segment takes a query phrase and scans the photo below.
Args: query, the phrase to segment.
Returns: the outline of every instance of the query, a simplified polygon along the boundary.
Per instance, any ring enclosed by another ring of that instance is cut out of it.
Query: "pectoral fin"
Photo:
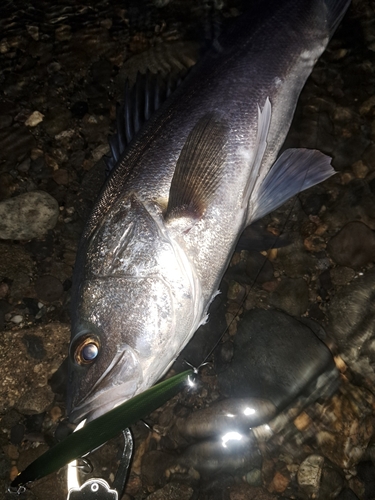
[[[208,113],[200,119],[189,135],[178,159],[171,184],[167,209],[165,215],[166,220],[184,217],[199,219],[204,213],[217,189],[222,178],[226,157],[226,149],[229,127],[225,119],[219,113]]]
[[[300,149],[289,149],[284,151],[272,167],[263,181],[255,198],[251,200],[251,206],[248,223],[252,222],[263,217],[280,206],[290,198],[298,193],[315,185],[325,180],[334,174],[335,172],[331,165],[331,158],[316,150]]]

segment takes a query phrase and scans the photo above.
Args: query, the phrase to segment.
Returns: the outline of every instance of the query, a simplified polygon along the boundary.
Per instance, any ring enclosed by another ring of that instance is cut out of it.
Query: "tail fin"
[[[341,21],[351,2],[351,0],[324,0],[325,5],[327,10],[327,19],[330,36],[331,38]]]

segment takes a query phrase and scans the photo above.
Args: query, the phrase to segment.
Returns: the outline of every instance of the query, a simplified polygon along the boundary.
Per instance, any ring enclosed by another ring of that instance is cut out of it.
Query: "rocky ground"
[[[146,419],[153,431],[140,423],[134,426],[135,452],[124,499],[259,499],[375,499],[374,439],[375,383],[374,303],[375,219],[375,6],[369,2],[356,0],[304,88],[286,146],[317,148],[332,156],[337,174],[325,183],[301,194],[257,224],[240,243],[221,286],[222,293],[213,305],[210,323],[199,333],[184,357],[198,365],[210,351],[216,334],[225,332],[211,364],[202,368],[195,390],[187,390]],[[0,479],[2,492],[17,473],[55,442],[73,430],[65,419],[64,394],[65,381],[64,360],[68,351],[70,294],[77,242],[92,201],[105,176],[102,156],[108,152],[107,135],[114,130],[116,106],[127,77],[133,82],[138,71],[148,68],[166,73],[184,71],[196,61],[200,51],[221,28],[241,13],[241,2],[167,1],[86,2],[38,0],[31,5],[20,1],[7,2],[0,7],[0,354],[1,363],[0,408],[1,426]],[[66,473],[61,471],[33,484],[24,498],[66,498]],[[224,449],[221,436],[230,430],[223,415],[236,414],[239,397],[254,411],[246,422],[236,422],[245,438]],[[121,444],[119,438],[100,450],[93,460],[95,475],[113,479]],[[180,360],[173,370],[182,368]]]

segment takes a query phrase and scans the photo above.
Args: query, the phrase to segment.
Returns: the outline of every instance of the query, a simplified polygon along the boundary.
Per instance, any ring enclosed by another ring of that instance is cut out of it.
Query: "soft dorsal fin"
[[[112,156],[105,158],[108,175],[119,160],[125,149],[143,125],[170,95],[182,80],[183,77],[163,79],[160,74],[154,74],[147,70],[146,74],[138,73],[135,84],[131,87],[128,80],[125,85],[124,100],[122,104],[117,106],[116,119],[116,134],[109,137],[109,143]]]
[[[223,176],[223,169],[226,158],[226,146],[228,138],[229,127],[226,120],[217,112],[210,112],[202,117],[191,131],[181,151],[171,183],[168,204],[165,216],[166,220],[182,217],[200,218],[204,213]]]
[[[255,186],[265,174],[261,169],[263,157],[267,146],[267,139],[271,121],[272,109],[269,98],[267,96],[263,109],[261,110],[258,104],[258,125],[256,141],[254,149],[254,155],[251,162],[250,175],[244,190],[243,203],[247,204],[251,197]]]

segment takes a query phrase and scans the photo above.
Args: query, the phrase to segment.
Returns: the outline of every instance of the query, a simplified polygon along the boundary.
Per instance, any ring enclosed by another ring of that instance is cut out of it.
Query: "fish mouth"
[[[84,401],[81,405],[73,407],[69,415],[69,420],[73,423],[79,424],[82,420],[86,419],[86,423],[87,423],[103,415],[122,403],[128,400],[136,394],[136,387],[131,383],[129,384],[123,384],[117,387],[116,390],[109,389],[93,398],[89,401]]]
[[[135,352],[128,346],[122,346],[118,350],[111,362],[104,372],[93,385],[83,398],[78,398],[78,404],[73,403],[69,413],[69,420],[73,423],[79,423],[86,418],[88,422],[106,413],[115,407],[131,398],[138,392],[143,380],[142,372]]]

